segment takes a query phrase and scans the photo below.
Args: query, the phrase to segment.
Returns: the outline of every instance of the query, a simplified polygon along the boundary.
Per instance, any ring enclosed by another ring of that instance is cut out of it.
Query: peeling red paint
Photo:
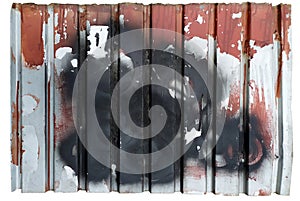
[[[189,31],[184,33],[186,34],[185,35],[186,39],[190,39],[196,36],[205,39],[207,39],[208,29],[209,17],[208,13],[210,12],[209,8],[211,7],[207,4],[189,4],[184,7],[184,27],[188,27]],[[201,20],[201,22],[198,22],[197,20],[198,16]]]
[[[226,116],[232,117],[239,113],[240,107],[240,91],[239,84],[232,84],[230,88],[231,88],[230,93],[228,105],[229,109],[226,110]]]
[[[76,53],[78,49],[78,41],[77,43],[78,37],[78,30],[77,26],[78,20],[78,6],[76,5],[62,5],[58,6],[54,6],[54,15],[58,15],[58,25],[54,27],[55,33],[56,35],[59,34],[59,42],[56,44],[54,44],[54,51],[55,53],[57,49],[61,47],[71,47],[72,49],[72,53]]]
[[[32,4],[23,4],[22,7],[21,18],[22,22],[21,31],[21,43],[23,58],[27,67],[31,69],[38,69],[37,66],[43,65],[44,59],[44,47],[43,43],[42,32],[46,7],[41,5],[40,6]]]
[[[206,173],[205,172],[205,167],[198,166],[194,165],[195,166],[186,166],[184,169],[184,173],[185,171],[186,176],[190,176],[196,179],[202,179],[200,178],[205,177]]]
[[[255,41],[255,45],[261,47],[268,45],[273,43],[273,35],[274,31],[273,27],[273,12],[272,5],[270,4],[250,4],[251,16],[251,22],[249,23],[250,27],[249,28],[251,32],[250,39]]]
[[[238,48],[239,44],[238,43],[238,39],[239,41],[241,37],[242,27],[242,20],[243,16],[239,17],[240,16],[232,18],[234,14],[239,15],[237,14],[242,13],[242,5],[240,4],[229,4],[231,5],[223,4],[219,4],[217,9],[217,22],[216,26],[217,32],[217,44],[220,49],[221,53],[225,52],[239,59],[240,59],[240,55],[241,51]]]
[[[287,58],[289,59],[289,55],[291,48],[290,50],[289,37],[288,39],[289,30],[291,23],[291,6],[289,5],[282,5],[281,8],[281,19],[283,35],[283,42],[282,46],[283,50],[287,54]]]
[[[251,80],[249,84],[253,86],[253,89],[248,89],[250,90],[249,92],[254,101],[252,102],[254,103],[250,103],[249,109],[249,113],[257,117],[259,121],[256,123],[259,125],[256,125],[259,129],[262,138],[264,142],[265,147],[269,150],[271,150],[272,146],[272,127],[271,129],[272,121],[272,115],[271,111],[268,109],[266,109],[270,106],[266,105],[265,98],[265,93],[263,88],[259,88],[255,83],[255,81]],[[260,97],[261,95],[261,99],[260,101]]]

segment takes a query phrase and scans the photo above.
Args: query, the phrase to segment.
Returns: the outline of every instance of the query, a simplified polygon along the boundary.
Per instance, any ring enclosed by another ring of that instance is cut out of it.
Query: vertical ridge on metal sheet
[[[240,108],[240,91],[239,87],[242,82],[240,79],[241,52],[240,47],[242,39],[240,34],[242,29],[242,18],[244,13],[242,13],[242,6],[239,4],[218,4],[217,9],[217,22],[216,26],[217,44],[217,74],[216,93],[220,94],[221,108],[217,108],[217,113],[220,114],[220,109],[225,111],[225,122],[222,133],[217,133],[218,140],[216,146],[216,159],[214,164],[216,169],[215,182],[215,194],[234,195],[238,195],[240,183],[239,180],[239,173],[241,169],[240,162],[240,157],[241,153],[240,148],[240,132],[239,128]]]
[[[176,33],[175,38],[175,53],[179,59],[178,63],[176,67],[177,68],[176,70],[178,74],[175,74],[175,89],[179,89],[180,90],[175,90],[175,98],[181,102],[181,107],[179,111],[179,112],[176,111],[176,122],[181,125],[177,132],[179,132],[180,142],[179,146],[174,149],[178,149],[180,153],[183,153],[184,135],[184,118],[181,118],[184,116],[183,111],[183,83],[182,79],[183,73],[183,66],[184,64],[182,58],[183,58],[184,48],[184,42],[183,33],[184,29],[183,24],[183,15],[184,17],[183,10],[183,5],[176,5],[175,8],[176,17],[175,22],[175,29]],[[177,159],[175,154],[174,159],[175,163],[174,166],[174,175],[175,179],[174,184],[174,191],[177,192],[181,192],[182,190],[182,183],[181,185],[182,179],[182,156],[178,159]],[[180,113],[180,116],[177,114],[178,113]],[[175,150],[173,151],[176,152]]]
[[[291,80],[292,76],[292,63],[291,40],[291,5],[281,5],[281,30],[282,46],[281,61],[279,61],[281,64],[281,78],[279,75],[277,82],[278,83],[277,90],[279,97],[280,95],[282,107],[280,123],[282,124],[282,134],[280,144],[280,154],[281,164],[279,178],[281,182],[279,187],[277,193],[284,195],[289,195],[290,191],[291,177],[292,168],[293,148],[293,140],[292,117],[291,104],[292,88],[292,84]]]
[[[105,44],[108,38],[112,36],[110,34],[111,18],[111,5],[86,5],[86,11],[82,13],[81,31],[86,33],[87,42],[85,51],[87,51],[88,58],[92,58],[97,59],[97,48],[101,50],[101,55],[105,50]],[[108,67],[103,85],[101,89],[97,89],[98,93],[89,95],[90,90],[87,91],[88,96],[95,97],[96,103],[95,108],[91,107],[87,107],[87,114],[92,114],[94,108],[97,110],[99,124],[108,138],[109,140],[111,126],[110,121],[111,117],[110,112],[110,79],[111,71]],[[102,164],[89,153],[88,152],[87,159],[87,192],[111,192],[111,179],[110,168]],[[91,115],[87,115],[87,148],[89,152],[90,141],[95,134],[95,125],[90,121]],[[100,148],[106,156],[106,164],[110,164],[110,143]],[[91,75],[87,68],[87,81]]]
[[[77,119],[75,120],[79,126],[80,130],[78,130],[80,138],[78,138],[78,150],[77,148],[78,154],[78,183],[78,190],[87,190],[87,152],[84,146],[87,141],[88,130],[87,123],[87,106],[88,108],[87,98],[86,98],[88,94],[87,89],[88,89],[87,84],[87,69],[81,69],[83,67],[82,65],[87,56],[86,37],[86,30],[82,30],[82,25],[84,26],[85,21],[84,17],[86,10],[86,6],[80,5],[78,8],[78,12],[77,16],[78,18],[77,22],[78,46],[78,50],[77,61],[78,65],[76,73],[81,70],[82,70],[82,77],[80,77],[80,81],[78,84],[79,96],[77,100],[78,109],[77,110]],[[76,101],[73,98],[72,101]]]
[[[55,103],[54,92],[54,36],[54,15],[53,5],[48,5],[47,8],[48,18],[47,23],[46,44],[45,51],[45,55],[47,71],[47,85],[46,90],[47,96],[46,101],[47,125],[46,145],[47,149],[47,163],[46,167],[47,177],[46,191],[50,190],[54,190],[54,107]]]
[[[74,5],[59,5],[55,4],[54,8],[54,84],[55,109],[54,122],[54,135],[55,143],[54,147],[55,157],[54,191],[59,192],[76,192],[78,189],[78,173],[79,175],[78,158],[79,153],[78,146],[78,138],[73,119],[72,110],[72,98],[73,84],[75,80],[77,68],[74,63],[78,58],[78,6]]]
[[[207,4],[189,4],[184,6],[184,33],[185,37],[184,46],[184,56],[192,56],[197,57],[194,59],[202,59],[208,57],[207,52],[208,41],[207,40],[209,20],[207,13],[210,13],[209,8],[211,7]],[[193,158],[185,154],[183,157],[183,165],[182,169],[183,173],[183,189],[182,189],[184,193],[206,193],[206,162],[201,157],[199,152],[205,142],[198,142],[195,150],[191,150],[192,154],[197,156]],[[192,123],[188,118],[188,113],[184,112],[183,116],[184,118],[184,135],[187,136],[192,134],[194,130],[197,134],[201,136],[201,132],[200,128],[190,128],[188,125]],[[184,87],[190,84],[188,73],[188,68],[192,68],[185,62],[183,71],[184,77]],[[183,105],[184,111],[189,107],[189,103],[184,101]],[[190,139],[183,139],[184,143],[190,143]]]
[[[110,53],[111,61],[110,88],[111,96],[113,93],[114,88],[115,90],[116,85],[120,79],[120,57],[119,46],[120,44],[119,37],[115,37],[120,33],[119,14],[119,5],[111,5],[111,19],[110,30],[109,34],[112,39],[110,43]],[[118,115],[114,118],[111,115],[111,131],[110,136],[111,144],[111,185],[112,191],[119,191],[119,171],[117,171],[120,167],[120,150],[119,152],[120,144],[120,128],[117,126],[120,125],[120,116]],[[120,114],[120,109],[119,104],[120,98],[120,94],[117,94],[117,101],[111,104],[111,108],[115,108],[117,114]],[[113,148],[114,145],[116,149]]]
[[[151,106],[158,104],[162,106],[166,111],[167,119],[172,119],[170,122],[166,121],[166,124],[161,132],[154,137],[151,138],[151,153],[159,150],[163,148],[167,145],[170,138],[173,138],[177,131],[176,126],[175,117],[176,113],[175,108],[176,107],[175,103],[170,101],[167,103],[167,99],[172,99],[172,98],[165,89],[160,95],[160,87],[154,86],[152,83],[151,88]],[[151,183],[150,192],[155,193],[160,193],[175,192],[175,165],[172,164],[160,170],[152,171],[155,167],[159,167],[160,161],[155,161],[155,159],[151,158]],[[176,64],[173,64],[171,59],[168,64],[168,55],[161,55],[156,49],[164,49],[168,52],[176,48],[175,34],[173,35],[168,35],[163,32],[158,35],[158,32],[152,31],[152,44],[151,64],[167,65],[176,71]],[[164,29],[176,32],[181,30],[177,30],[176,23],[176,9],[175,5],[151,5],[151,17],[152,21],[151,28]],[[156,117],[151,117],[151,135],[153,135],[154,126],[158,124]],[[160,79],[161,75],[157,75],[154,69],[152,67],[151,75],[151,79]],[[167,157],[173,157],[173,150],[169,150]],[[173,76],[175,81],[175,74]],[[165,158],[160,160],[166,160]],[[176,59],[171,57],[172,59]]]
[[[21,156],[22,150],[21,124],[20,126],[21,118],[21,104],[20,97],[21,65],[21,4],[13,4],[11,11],[11,39],[10,37],[11,43],[11,67],[10,65],[11,71],[11,134],[10,138],[11,142],[11,190],[14,191],[21,188],[21,184],[22,180],[21,175]]]
[[[22,56],[21,81],[20,85],[21,91],[22,116],[21,120],[22,136],[22,154],[21,158],[22,184],[22,192],[45,192],[46,188],[46,146],[45,141],[46,113],[45,109],[46,103],[45,85],[46,81],[46,73],[45,54],[44,50],[46,42],[46,32],[47,14],[46,6],[42,5],[27,4],[23,4],[21,18],[22,22],[21,31],[21,40]]]
[[[273,55],[274,44],[273,41],[273,33],[275,32],[273,22],[273,10],[271,5],[267,4],[250,4],[250,13],[251,23],[248,23],[249,35],[248,54],[250,61],[249,71],[248,94],[249,119],[248,120],[249,126],[248,130],[249,134],[248,141],[248,170],[247,187],[248,195],[270,195],[272,191],[272,173],[273,157],[274,149],[273,151],[275,134],[277,132],[276,107],[275,99],[276,100],[275,90],[276,86],[277,68],[278,67],[273,65],[273,60],[278,60],[277,55]]]
[[[126,3],[122,4],[119,4],[119,14],[120,36],[120,46],[119,44],[120,52],[120,80],[122,80],[123,76],[128,72],[144,64],[143,50],[139,50],[136,52],[131,52],[128,40],[135,41],[135,44],[142,45],[145,39],[142,31],[144,23],[143,22],[143,13],[144,9],[142,4],[133,4]],[[144,162],[143,160],[133,161],[125,156],[125,154],[120,153],[120,163],[119,186],[119,192],[125,193],[143,192],[143,180]],[[120,150],[131,153],[142,154],[145,141],[141,139],[132,139],[132,136],[127,136],[131,133],[125,133],[124,128],[126,128],[128,119],[122,118],[122,115],[126,117],[126,107],[120,103]],[[144,99],[145,95],[143,87],[141,90],[140,96],[136,97],[132,97],[134,108],[129,105],[129,111],[138,116],[140,119],[132,119],[135,121],[141,121],[136,124],[144,127],[143,111],[144,107]],[[138,174],[129,174],[124,172],[122,164],[137,164]],[[138,83],[143,82],[143,74],[140,70],[135,76],[134,82]],[[120,102],[123,100],[121,96],[124,94],[129,86],[125,82],[125,85],[120,85]],[[136,30],[139,29],[137,33],[130,36],[123,37],[124,32]],[[129,132],[135,132],[132,128]],[[139,135],[144,136],[143,132]]]
[[[144,40],[143,44],[145,49],[143,51],[143,64],[148,66],[151,62],[151,35],[150,31],[151,25],[151,6],[149,5],[144,5],[143,8],[143,27],[144,29],[143,34]],[[149,191],[150,181],[150,175],[149,171],[151,166],[151,162],[149,157],[145,157],[144,160],[144,165],[143,186],[143,191]],[[150,99],[151,95],[150,92],[151,88],[150,86],[146,88],[143,88],[144,98],[144,102],[143,106],[144,111],[148,111],[149,111],[150,105]],[[147,82],[150,83],[151,81],[151,68],[149,67],[145,67],[147,68],[143,68],[143,82]],[[144,143],[144,148],[143,146],[144,153],[149,153],[151,148],[150,145],[151,145],[151,141],[149,140],[145,140]],[[151,127],[150,127],[145,131],[149,133],[144,134],[145,139],[150,137],[151,130]],[[147,116],[143,116],[143,122],[145,126],[149,121],[148,116]]]
[[[280,130],[281,125],[280,124],[279,113],[281,105],[279,104],[280,100],[276,95],[277,93],[276,94],[277,87],[274,89],[276,89],[274,93],[276,97],[274,98],[275,103],[274,108],[275,106],[274,115],[274,120],[276,124],[276,129],[273,135],[273,157],[272,184],[272,193],[276,192],[277,187],[280,182],[278,178],[279,158],[279,150],[280,144],[279,140]],[[273,41],[274,45],[273,50],[273,57],[278,59],[273,59],[273,63],[274,72],[278,74],[279,74],[279,65],[281,58],[281,36],[280,9],[280,5],[277,5],[272,7],[273,13],[273,26],[274,30],[273,37]],[[277,76],[276,76],[271,80],[276,83],[277,81]]]
[[[242,3],[242,18],[241,41],[241,52],[240,75],[240,109],[239,113],[240,113],[239,117],[240,135],[240,150],[242,157],[241,166],[239,174],[240,182],[240,192],[246,193],[248,196],[248,187],[249,167],[248,163],[249,155],[249,146],[248,142],[249,138],[249,114],[248,112],[249,108],[248,101],[249,101],[248,97],[249,69],[250,64],[249,57],[249,50],[250,52],[249,45],[250,47],[249,40],[249,35],[250,30],[249,29],[251,21],[250,20],[250,7],[249,3]]]
[[[216,169],[215,165],[216,159],[216,145],[217,135],[216,131],[217,119],[217,106],[216,102],[217,98],[216,96],[217,90],[217,73],[216,69],[217,59],[216,40],[217,34],[216,30],[217,22],[216,18],[217,16],[217,6],[212,4],[211,4],[208,11],[208,17],[209,23],[208,27],[207,44],[208,48],[207,53],[207,59],[208,63],[205,72],[207,75],[206,83],[207,81],[207,92],[209,96],[206,101],[206,108],[201,108],[206,112],[202,112],[201,115],[206,115],[206,126],[207,130],[203,132],[207,132],[206,143],[206,192],[215,192],[216,188],[216,183],[215,179],[216,173]],[[205,121],[201,123],[204,124]]]

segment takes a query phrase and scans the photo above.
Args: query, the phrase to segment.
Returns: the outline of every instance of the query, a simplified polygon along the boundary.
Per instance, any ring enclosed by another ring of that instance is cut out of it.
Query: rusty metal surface
[[[291,80],[291,6],[247,3],[239,4],[226,4],[148,5],[124,3],[116,5],[71,5],[53,4],[47,5],[25,4],[13,4],[11,11],[11,110],[12,114],[11,143],[11,163],[12,191],[20,188],[24,192],[43,192],[51,190],[58,192],[75,192],[82,189],[91,192],[176,192],[204,194],[208,192],[227,195],[237,195],[242,192],[251,195],[289,194],[292,162]],[[132,85],[122,84],[117,94],[117,102],[113,102],[114,90],[129,71],[135,71],[135,79],[130,82],[144,85],[132,95],[127,107],[123,103],[124,92]],[[96,109],[96,120],[102,128],[109,143],[102,144],[101,151],[93,155],[95,129],[93,113]],[[107,66],[94,95],[89,84],[95,77],[91,63],[104,64],[108,58]],[[157,136],[153,133],[161,117],[151,115],[157,105],[163,107],[167,116],[165,125]],[[150,63],[165,66],[172,70],[166,77],[170,81],[166,89],[159,88],[156,82],[166,75]],[[158,159],[145,153],[158,152],[174,139],[179,140],[176,147],[170,147],[169,155]],[[126,153],[144,154],[139,160],[132,160]],[[136,174],[131,173],[123,164],[136,165]],[[166,158],[174,161],[170,164],[155,170]],[[130,116],[138,128],[131,129],[128,122]],[[193,70],[195,66],[200,66],[200,76]],[[128,134],[132,130],[141,140]],[[139,35],[127,34],[140,29]],[[217,118],[224,114],[224,124]],[[142,49],[132,49],[138,43]],[[115,106],[117,116],[110,110]],[[99,162],[97,155],[105,155]],[[145,65],[141,71],[137,70],[140,65]],[[129,117],[124,114],[129,107]],[[139,127],[147,128],[138,132]],[[151,29],[160,29],[159,33]],[[183,153],[177,158],[177,152]]]

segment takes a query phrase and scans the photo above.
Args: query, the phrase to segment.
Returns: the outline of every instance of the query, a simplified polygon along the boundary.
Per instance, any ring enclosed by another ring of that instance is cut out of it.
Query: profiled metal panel
[[[108,192],[112,191],[136,193],[146,191],[164,193],[176,192],[204,194],[208,192],[227,195],[237,195],[242,192],[251,195],[289,194],[292,162],[291,75],[291,5],[278,5],[245,3],[241,4],[226,4],[148,5],[124,3],[113,5],[61,5],[13,4],[11,12],[11,103],[12,107],[11,160],[12,191],[20,188],[24,192],[43,192],[51,190],[58,192],[75,192],[82,189],[91,192]]]

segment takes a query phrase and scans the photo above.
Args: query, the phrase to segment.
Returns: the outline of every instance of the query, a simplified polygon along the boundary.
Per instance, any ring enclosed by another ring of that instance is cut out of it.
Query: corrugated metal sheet
[[[58,192],[74,192],[80,190],[91,192],[170,192],[199,193],[213,192],[217,194],[234,195],[241,193],[252,195],[289,194],[292,162],[291,76],[291,5],[249,4],[227,4],[147,5],[126,3],[117,5],[59,5],[13,4],[11,12],[11,101],[12,110],[11,161],[12,191],[20,188],[24,192],[43,192],[51,190]],[[99,133],[97,125],[101,127],[105,138],[94,137]],[[99,73],[96,69],[104,69],[101,78]]]

